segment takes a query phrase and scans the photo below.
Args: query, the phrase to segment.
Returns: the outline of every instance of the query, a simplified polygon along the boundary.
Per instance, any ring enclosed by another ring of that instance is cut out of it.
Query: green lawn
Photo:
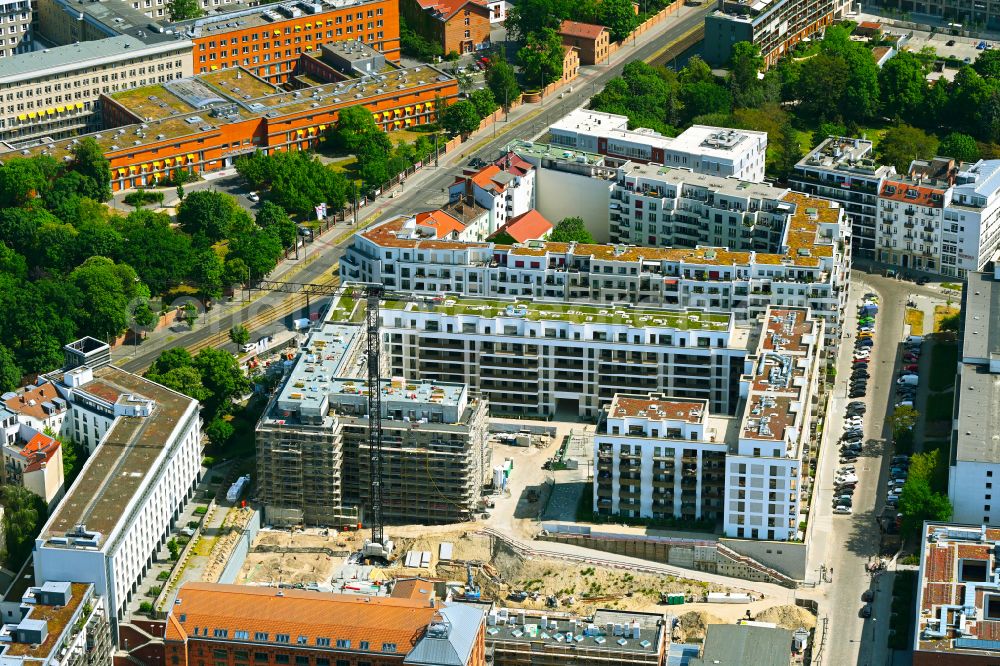
[[[929,386],[930,390],[935,392],[947,390],[954,385],[959,351],[957,343],[952,341],[938,341],[933,347],[931,355]]]

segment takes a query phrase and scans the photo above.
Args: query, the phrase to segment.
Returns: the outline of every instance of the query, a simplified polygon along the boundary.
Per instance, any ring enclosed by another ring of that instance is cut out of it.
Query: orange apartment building
[[[361,104],[373,112],[385,132],[436,121],[439,109],[457,97],[458,87],[455,79],[427,65],[406,69],[390,69],[364,80],[348,79],[288,92],[256,77],[241,68],[221,69],[192,77],[125,91],[101,98],[106,130],[88,135],[96,140],[110,161],[113,191],[151,186],[178,169],[205,173],[231,167],[238,156],[256,151],[313,149],[326,129],[336,122],[340,108]],[[7,146],[7,156],[49,155],[59,160],[70,153],[77,139],[66,139],[54,142],[39,142],[30,148]]]
[[[563,45],[576,48],[579,52],[579,60],[582,65],[595,65],[606,61],[609,55],[610,43],[610,32],[603,26],[564,20],[561,24],[558,32],[562,39]]]
[[[421,35],[426,39],[441,44],[444,53],[456,52],[460,54],[470,53],[490,47],[490,25],[491,11],[484,0],[399,0],[401,12],[411,30]]]
[[[390,60],[396,62],[400,56],[398,0],[360,0],[350,4],[325,2],[315,5],[304,2],[268,5],[176,23],[176,31],[186,34],[193,42],[193,72],[204,73],[226,68],[241,67],[271,83],[284,83],[294,71],[302,53],[319,50],[323,43],[358,40],[380,51]]]
[[[476,606],[435,601],[430,585],[418,579],[397,584],[404,594],[384,597],[205,583],[189,583],[181,587],[166,622],[164,638],[164,663],[170,666],[264,666],[275,665],[302,666],[485,666],[485,610]]]

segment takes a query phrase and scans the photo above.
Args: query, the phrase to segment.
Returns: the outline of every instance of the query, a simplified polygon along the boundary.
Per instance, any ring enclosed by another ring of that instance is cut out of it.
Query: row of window
[[[329,637],[316,637],[313,644],[317,647],[330,647],[333,643],[337,649],[352,649],[352,641],[348,639],[336,639],[332,644]],[[257,642],[271,642],[270,633],[256,630],[253,634],[253,640]],[[291,644],[291,635],[284,633],[275,633],[273,642],[281,644]],[[397,644],[383,641],[380,651],[384,653],[396,653],[398,648]],[[214,628],[211,633],[212,638],[229,638],[229,630],[222,628]],[[233,630],[233,638],[241,640],[250,640],[250,632],[246,630]],[[201,628],[195,626],[193,630],[193,636],[209,637],[209,627]],[[360,640],[355,648],[364,651],[372,651],[370,640]],[[309,637],[305,635],[298,635],[295,642],[296,645],[309,646]],[[214,649],[213,656],[217,658],[225,658],[227,651],[222,649]],[[247,651],[237,650],[233,653],[236,658],[245,657]],[[182,623],[186,620],[186,615],[182,613],[179,618]]]

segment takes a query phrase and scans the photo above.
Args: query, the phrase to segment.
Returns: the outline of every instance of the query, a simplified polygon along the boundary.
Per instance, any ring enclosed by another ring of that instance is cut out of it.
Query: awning
[[[172,158],[165,158],[164,160],[164,164],[168,166],[170,166],[172,163]]]
[[[412,113],[413,109],[413,107],[412,106],[409,106],[405,107],[405,112],[408,114]]]
[[[214,65],[212,65],[210,69],[210,71],[214,71],[218,70],[218,66]]]
[[[302,30],[302,26],[300,25],[296,25],[295,27],[294,25],[294,30],[297,32]]]
[[[430,101],[426,103],[427,110],[432,110],[434,107],[434,102]]]
[[[31,112],[27,114],[27,115],[29,119],[33,119],[36,118],[36,114],[35,112]]]
[[[311,135],[315,134],[316,132],[316,128],[314,127],[309,127],[308,129],[308,133]]]
[[[397,129],[398,128],[402,125],[401,121],[397,120],[395,122],[394,120],[394,125]]]
[[[416,104],[415,109],[416,107],[417,112],[420,112],[422,109],[424,105],[421,103],[420,104]]]
[[[64,106],[60,106],[55,110],[59,113],[63,113],[66,110]]]
[[[678,284],[678,280],[676,279],[664,279],[664,284],[669,285],[674,285]]]
[[[276,29],[273,33],[274,36],[279,36],[282,34],[281,31]]]
[[[405,125],[408,126],[412,125],[412,119],[406,119],[405,121]]]
[[[187,156],[188,162],[197,160],[195,154],[188,154]]]
[[[325,131],[327,128],[328,127],[324,124],[320,124],[322,125],[319,125],[319,131]]]
[[[313,24],[311,22],[307,22],[304,26],[306,28],[311,28]]]
[[[128,168],[130,173],[134,173],[133,174],[137,172],[137,167],[135,166],[129,166]]]
[[[81,110],[84,108],[84,104],[82,103],[76,103],[75,106],[76,108]]]
[[[54,113],[53,109],[45,109],[43,113],[45,114],[43,115],[54,115]]]
[[[27,115],[23,114],[19,115],[18,114],[17,118],[19,121],[23,121],[27,119]]]
[[[155,161],[152,163],[155,168],[157,168],[161,167],[161,162],[159,161]]]
[[[396,109],[395,108],[394,113],[396,117],[401,117],[403,112],[402,109]]]
[[[126,169],[122,168],[118,168],[118,172],[119,176],[124,176],[126,173]]]
[[[299,136],[303,136],[304,134],[304,130],[300,129],[296,130],[296,131]]]

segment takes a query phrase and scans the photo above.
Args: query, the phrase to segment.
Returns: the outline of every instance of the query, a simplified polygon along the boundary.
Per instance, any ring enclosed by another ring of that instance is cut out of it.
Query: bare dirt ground
[[[331,556],[331,553],[342,553],[348,550],[349,544],[342,535],[323,535],[321,530],[312,529],[303,531],[266,530],[262,529],[257,536],[236,580],[237,584],[268,583],[320,583],[329,581],[337,568],[343,560],[342,556]],[[273,552],[259,552],[261,548],[275,549]],[[319,552],[306,552],[315,549]]]

